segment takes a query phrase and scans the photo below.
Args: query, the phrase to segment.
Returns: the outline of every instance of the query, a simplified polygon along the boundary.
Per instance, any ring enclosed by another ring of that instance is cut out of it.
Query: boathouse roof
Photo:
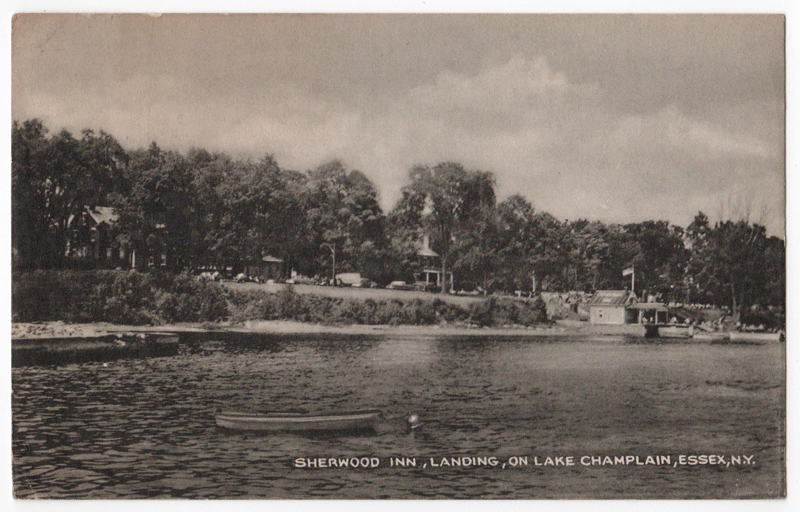
[[[626,290],[597,290],[594,294],[589,302],[590,306],[594,305],[615,306],[626,306],[637,301],[636,295]]]

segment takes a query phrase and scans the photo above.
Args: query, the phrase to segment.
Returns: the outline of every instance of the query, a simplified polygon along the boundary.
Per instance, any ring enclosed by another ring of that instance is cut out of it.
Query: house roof
[[[597,290],[594,294],[589,302],[589,305],[608,305],[625,306],[636,301],[636,296],[627,290]]]
[[[88,206],[84,206],[84,212],[90,216],[95,223],[95,225],[100,225],[101,223],[105,223],[110,226],[118,220],[119,216],[115,211],[113,207],[97,206],[93,208]],[[68,225],[72,225],[73,221],[76,219],[76,215],[70,215],[68,219]]]
[[[117,221],[119,217],[113,207],[97,206],[93,208],[86,207],[87,212],[98,225],[104,222],[109,225],[110,225]]]
[[[434,251],[432,249],[423,247],[418,250],[417,253],[418,256],[429,257],[436,257],[440,256]]]
[[[418,247],[417,255],[421,257],[439,257],[438,253],[437,253],[430,248],[429,236],[425,235],[422,240],[419,249]]]

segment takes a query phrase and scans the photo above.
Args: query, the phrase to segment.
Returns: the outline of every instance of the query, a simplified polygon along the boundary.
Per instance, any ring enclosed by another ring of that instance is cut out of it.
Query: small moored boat
[[[742,341],[761,342],[772,341],[777,342],[786,340],[785,339],[782,332],[776,332],[772,333],[768,332],[752,331],[729,331],[729,337],[730,341]]]
[[[216,413],[216,424],[220,427],[237,430],[260,431],[331,431],[354,430],[373,430],[380,415],[379,411],[371,410],[316,414],[294,411],[286,412],[266,412],[262,413],[246,411],[225,411]]]

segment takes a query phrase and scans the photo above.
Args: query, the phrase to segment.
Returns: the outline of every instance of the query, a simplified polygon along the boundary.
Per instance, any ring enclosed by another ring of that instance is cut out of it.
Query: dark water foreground
[[[16,498],[680,498],[762,498],[783,496],[785,481],[785,369],[783,344],[715,344],[686,341],[651,343],[620,337],[499,338],[315,336],[269,336],[194,342],[172,357],[12,369],[13,479]],[[268,434],[228,432],[215,426],[213,411],[218,408],[327,410],[377,408],[385,415],[374,432],[336,434]],[[405,429],[405,417],[416,413],[425,425],[411,434]]]

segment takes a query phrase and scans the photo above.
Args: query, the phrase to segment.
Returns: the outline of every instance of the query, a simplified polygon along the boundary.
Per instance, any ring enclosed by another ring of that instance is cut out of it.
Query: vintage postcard
[[[11,489],[16,500],[266,499],[285,500],[783,499],[787,496],[786,237],[786,18],[781,14],[29,14],[12,19],[11,242]]]

